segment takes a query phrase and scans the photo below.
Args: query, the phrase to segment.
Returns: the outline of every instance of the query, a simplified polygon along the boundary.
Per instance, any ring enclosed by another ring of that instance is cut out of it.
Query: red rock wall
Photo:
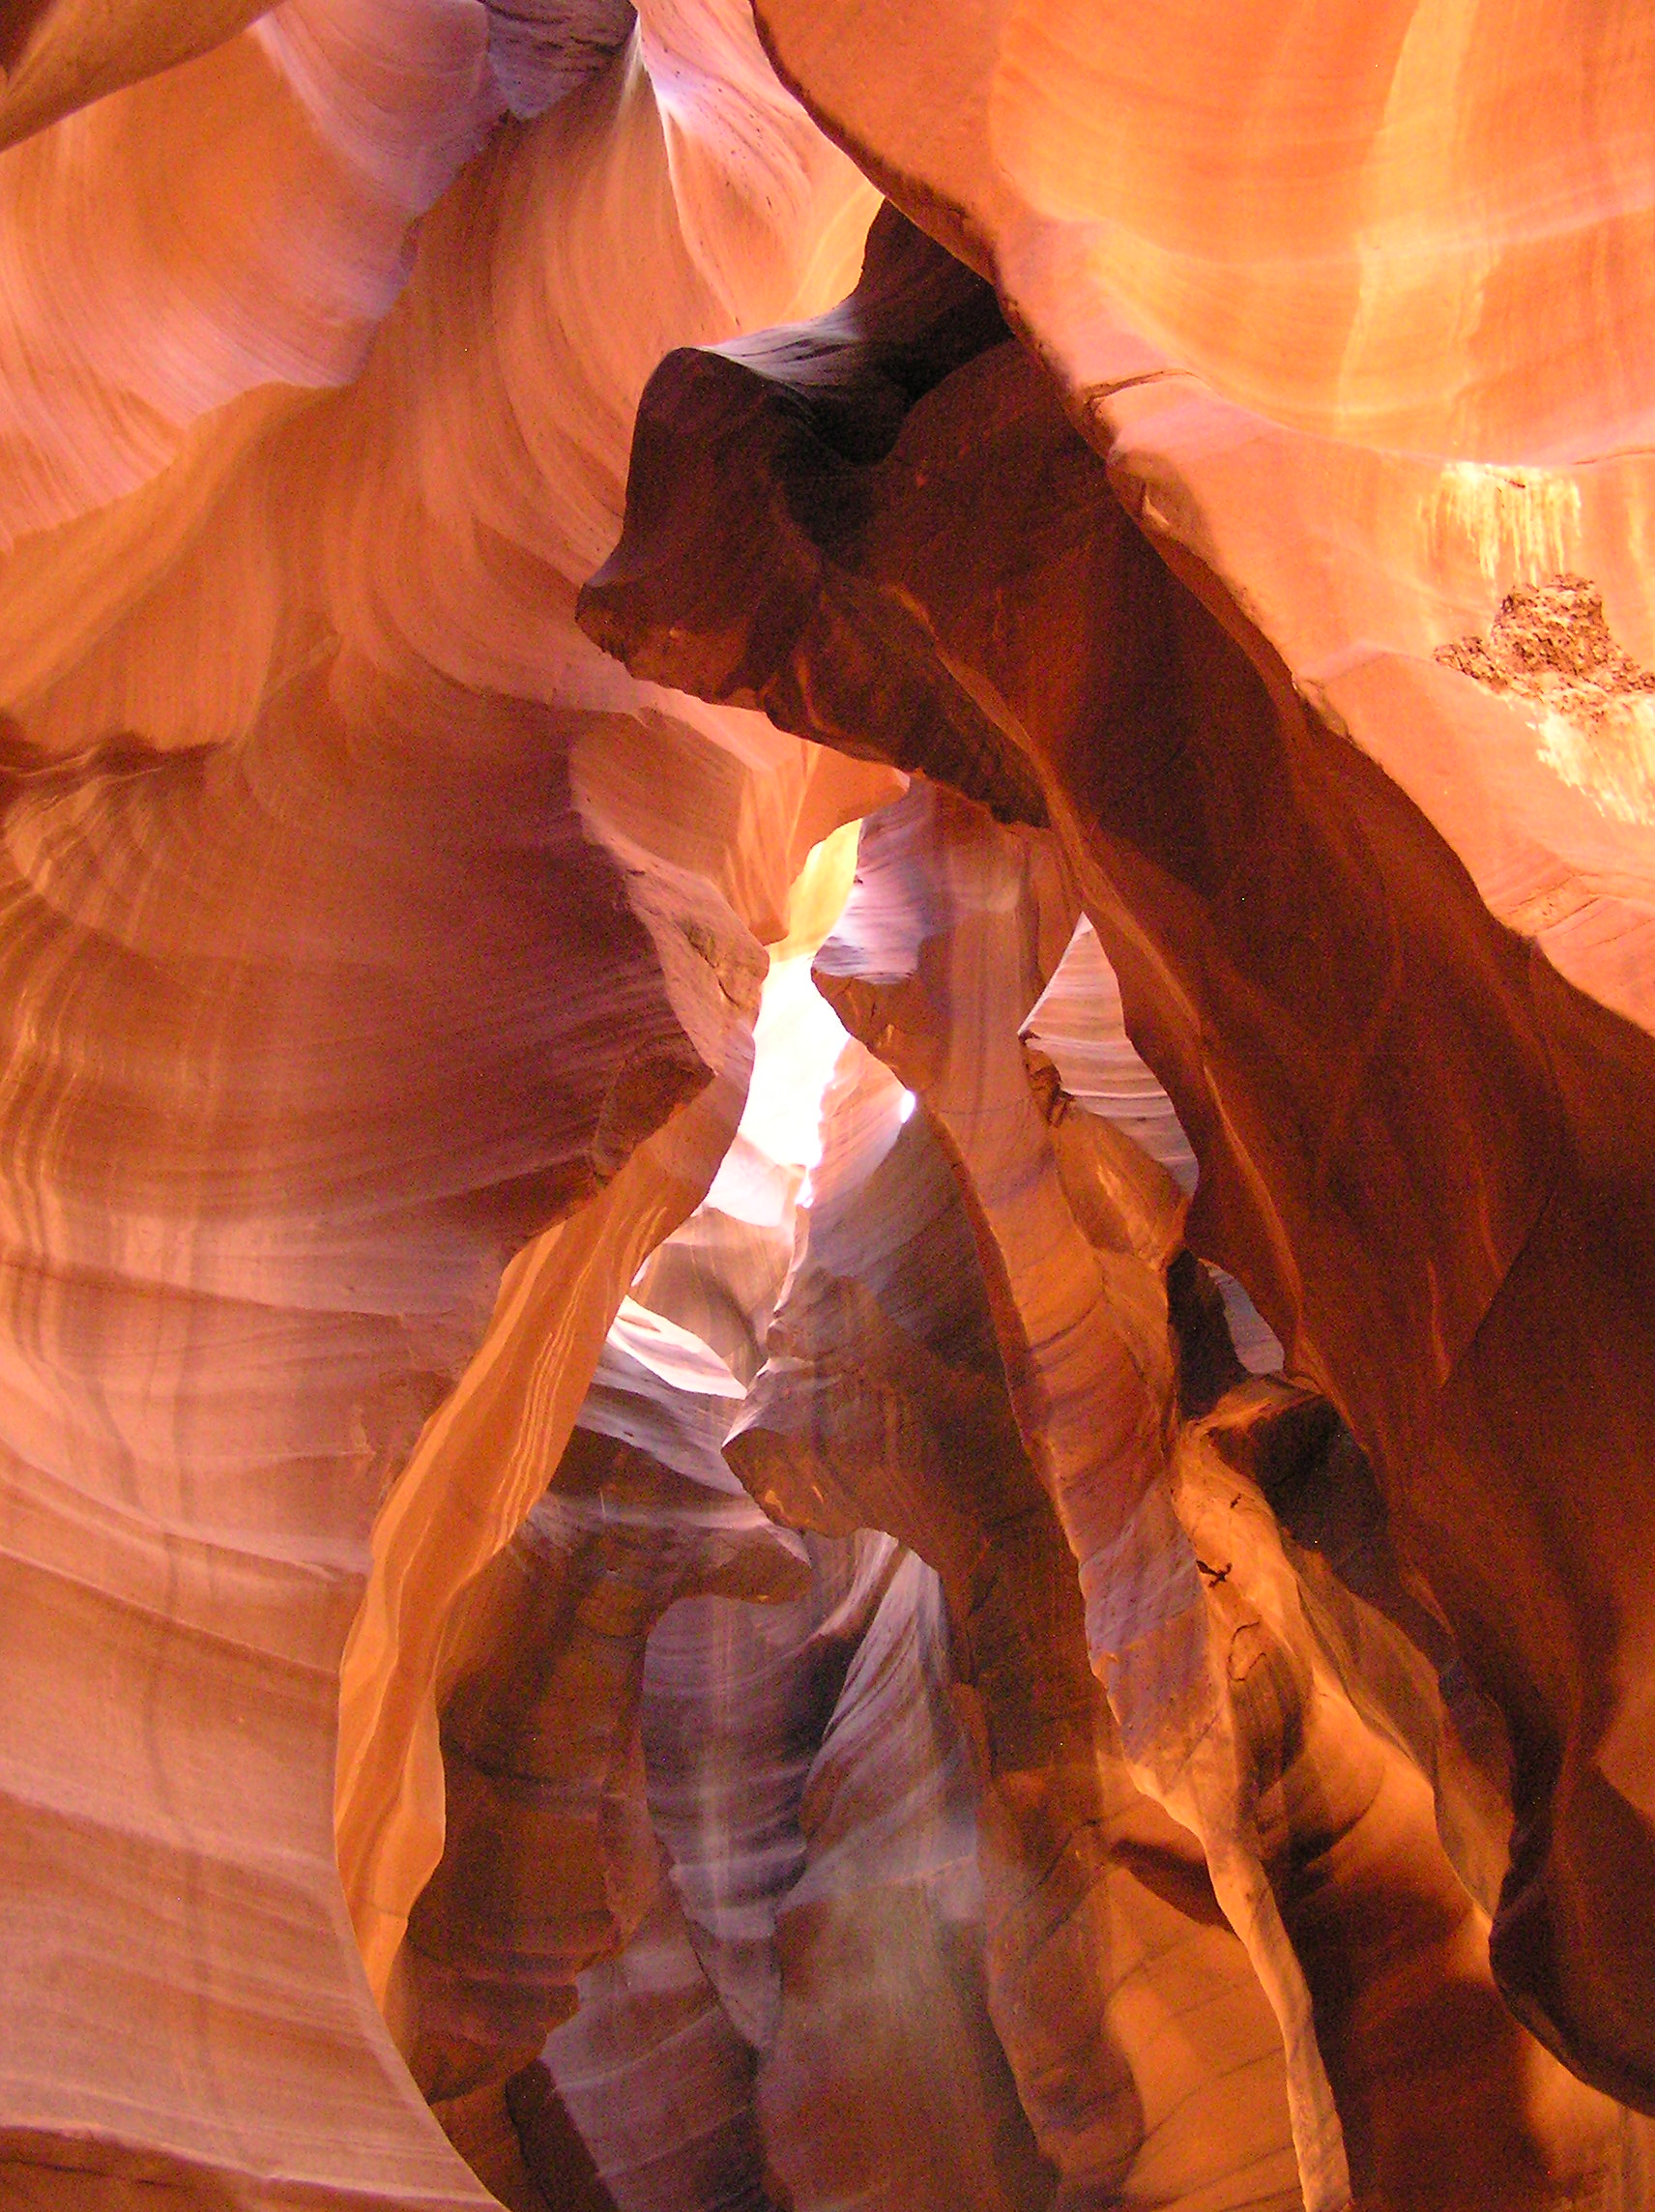
[[[287,0],[272,10],[29,0],[0,27],[0,2201],[62,2209],[508,2205],[512,2212],[1641,2211],[1655,2203],[1655,1625],[1643,1472],[1655,1412],[1655,929],[1648,24],[1630,7],[1127,8],[824,0]]]

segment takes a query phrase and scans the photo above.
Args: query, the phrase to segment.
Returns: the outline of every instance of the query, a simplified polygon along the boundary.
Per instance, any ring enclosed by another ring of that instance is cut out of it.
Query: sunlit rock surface
[[[1655,2212],[1655,1603],[1647,1472],[1655,1412],[1654,32],[1632,6],[1116,7],[1111,0],[26,0],[0,25],[0,2199],[48,2212]]]
[[[1592,805],[1549,757],[1553,741],[1498,660],[1524,609],[1489,584],[1492,684],[1434,656],[1420,537],[1357,544],[1350,588],[1367,633],[1319,585],[1315,544],[1295,574],[1294,504],[1315,459],[1339,488],[1347,462],[1169,378],[1140,403],[1166,428],[1150,491],[1145,449],[1089,400],[1078,435],[1047,372],[1006,338],[951,366],[972,280],[885,216],[863,295],[807,335],[668,360],[645,395],[625,538],[585,597],[589,626],[643,672],[766,708],[792,728],[930,770],[1018,824],[1054,823],[1079,893],[1118,968],[1134,1038],[1163,1081],[1202,1165],[1190,1238],[1244,1282],[1298,1372],[1330,1396],[1373,1459],[1401,1546],[1510,1733],[1515,1827],[1494,1942],[1503,1987],[1532,2026],[1604,2087],[1655,2103],[1649,1886],[1655,1868],[1655,1775],[1646,1747],[1655,1607],[1627,1537],[1640,1511],[1636,1440],[1651,1409],[1650,1039],[1645,1030],[1651,845],[1624,805]],[[872,452],[844,451],[845,381],[865,376],[885,433]],[[1550,582],[1539,597],[1592,624],[1592,668],[1618,671],[1588,592]],[[1258,562],[1227,567],[1212,535],[1232,526],[1258,546]],[[1627,462],[1613,497],[1623,523],[1638,516],[1641,463]],[[1584,729],[1580,684],[1558,670],[1555,718]],[[1370,455],[1376,484],[1417,464]],[[1641,730],[1642,689],[1625,686],[1627,727]],[[919,393],[906,416],[892,412],[892,386]]]

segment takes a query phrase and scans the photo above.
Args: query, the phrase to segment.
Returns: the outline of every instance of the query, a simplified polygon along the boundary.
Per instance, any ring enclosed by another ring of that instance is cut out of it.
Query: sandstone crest
[[[1119,7],[1111,0],[25,0],[0,22],[0,2200],[48,2212],[1655,2212],[1655,1601],[1646,1466],[1655,1418],[1654,30],[1632,6]]]

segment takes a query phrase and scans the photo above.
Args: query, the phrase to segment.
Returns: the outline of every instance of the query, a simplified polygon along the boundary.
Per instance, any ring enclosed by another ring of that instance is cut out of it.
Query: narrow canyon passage
[[[0,30],[0,2205],[99,2212],[1655,2212],[1655,28],[1632,6],[1319,0],[1296,13],[1094,0],[29,0]]]

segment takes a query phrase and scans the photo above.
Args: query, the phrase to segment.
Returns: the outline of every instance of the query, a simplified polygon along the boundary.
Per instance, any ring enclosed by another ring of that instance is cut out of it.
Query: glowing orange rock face
[[[1655,27],[1632,7],[1096,5],[1059,0],[289,0],[276,9],[43,1],[0,25],[0,2200],[115,2212],[157,2189],[202,2212],[508,2204],[511,2212],[1655,2211],[1655,1618],[1645,1463],[1655,1420]]]
[[[766,707],[803,734],[888,751],[1060,833],[1089,910],[1119,964],[1129,1015],[1182,1115],[1204,1171],[1189,1235],[1250,1285],[1297,1370],[1328,1390],[1376,1458],[1408,1562],[1443,1608],[1512,1734],[1517,1828],[1494,1942],[1502,1984],[1524,2017],[1604,2087],[1647,2102],[1650,1924],[1634,1902],[1652,1873],[1651,1770],[1627,1751],[1646,1710],[1649,1601],[1623,1551],[1630,1428],[1649,1407],[1648,1035],[1585,994],[1641,1012],[1647,971],[1621,963],[1607,913],[1590,934],[1537,899],[1516,920],[1585,988],[1574,989],[1491,916],[1537,865],[1538,790],[1562,786],[1495,687],[1369,637],[1330,652],[1345,609],[1307,599],[1267,526],[1294,521],[1321,461],[1336,506],[1352,478],[1334,449],[1259,429],[1180,378],[1156,383],[1136,421],[1088,399],[1085,443],[1022,348],[991,339],[962,366],[887,307],[906,250],[915,299],[938,300],[937,269],[886,227],[862,299],[824,321],[815,339],[664,364],[643,405],[626,537],[585,598],[589,626],[650,674]],[[1612,845],[1627,864],[1606,900],[1635,945],[1646,942],[1647,834],[1611,808],[1549,824],[1554,847]],[[1555,584],[1522,603],[1545,606],[1638,714],[1641,682],[1580,590]],[[845,452],[843,382],[864,375],[876,408],[893,375],[922,395],[870,455]],[[1484,657],[1496,677],[1515,655],[1557,715],[1584,728],[1579,697],[1505,641],[1519,619],[1511,602]],[[697,460],[673,500],[676,422]],[[907,1080],[934,1080],[923,1053]]]
[[[432,2122],[372,2001],[443,1840],[434,1679],[449,1607],[544,1490],[619,1300],[652,1246],[701,1200],[740,1120],[767,943],[786,936],[789,888],[813,844],[895,786],[764,727],[637,693],[577,635],[566,609],[617,526],[632,394],[666,343],[828,304],[850,278],[872,193],[773,84],[740,17],[663,18],[654,64],[674,94],[665,115],[640,57],[590,47],[585,92],[490,139],[408,272],[405,232],[501,113],[479,9],[287,12],[170,77],[124,92],[1,157],[19,267],[9,286],[6,766],[5,1528],[7,1968],[0,2124],[22,2187],[50,2201],[113,2203],[150,2178],[202,2200],[477,2203],[480,2193]],[[617,276],[608,225],[622,212],[648,234],[650,278],[629,320],[536,305],[560,253]],[[718,134],[732,102],[762,136],[756,160]],[[455,1395],[514,1260],[482,1369]]]
[[[1368,9],[1140,8],[1122,0],[986,0],[961,11],[907,0],[872,20],[855,7],[761,0],[758,15],[781,70],[895,198],[964,245],[1041,335],[1083,357],[1089,321],[1110,311],[1164,360],[1263,416],[1316,433],[1445,456],[1511,461],[1582,460],[1646,442],[1655,392],[1647,236],[1655,171],[1642,118],[1655,86],[1655,30],[1635,6],[1479,5],[1477,0],[1387,0]]]

